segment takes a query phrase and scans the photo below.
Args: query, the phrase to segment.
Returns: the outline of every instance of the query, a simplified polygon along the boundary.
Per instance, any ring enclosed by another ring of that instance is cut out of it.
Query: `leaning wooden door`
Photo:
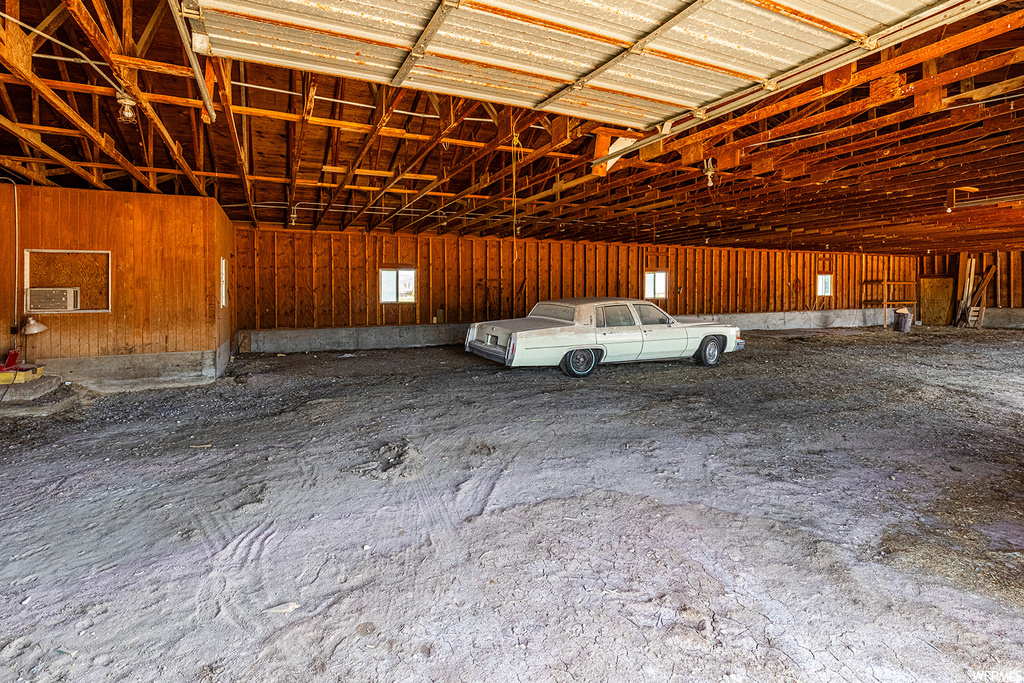
[[[947,277],[921,277],[920,282],[921,312],[921,320],[924,325],[947,325],[952,324],[954,288],[954,279]]]

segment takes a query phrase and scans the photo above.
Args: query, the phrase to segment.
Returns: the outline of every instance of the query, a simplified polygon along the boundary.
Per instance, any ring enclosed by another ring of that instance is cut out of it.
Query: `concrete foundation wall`
[[[1024,308],[986,308],[983,327],[988,328],[1007,328],[1024,329]]]
[[[757,313],[737,313],[703,316],[676,316],[679,321],[714,321],[737,326],[742,330],[814,329],[819,328],[873,326],[882,324],[882,309],[846,309],[842,310],[801,311]],[[890,310],[889,323],[893,315]]]
[[[405,348],[458,344],[463,344],[468,324],[435,324],[426,325],[280,330],[254,330],[238,331],[239,352],[289,353],[311,351]]]
[[[53,358],[36,361],[45,366],[45,375],[59,375],[64,379],[101,393],[204,384],[212,382],[222,373],[219,351],[205,351],[63,358]],[[222,363],[226,366],[228,356],[224,355]]]
[[[364,349],[409,348],[463,343],[468,324],[438,324],[428,325],[281,330],[246,330],[238,332],[239,352],[292,353],[311,351],[340,351]],[[761,329],[765,330],[868,326],[881,324],[881,309],[731,314],[712,316],[678,316],[680,321],[715,320],[735,325],[744,330]]]

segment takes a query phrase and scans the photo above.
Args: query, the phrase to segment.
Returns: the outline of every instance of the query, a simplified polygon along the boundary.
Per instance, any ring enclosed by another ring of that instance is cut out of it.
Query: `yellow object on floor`
[[[0,372],[0,386],[10,384],[18,384],[28,382],[42,378],[44,373],[44,366],[24,366],[21,369],[4,371]]]

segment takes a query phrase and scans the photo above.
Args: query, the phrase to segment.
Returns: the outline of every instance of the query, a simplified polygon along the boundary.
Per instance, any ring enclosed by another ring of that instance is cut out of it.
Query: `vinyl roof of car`
[[[584,298],[572,298],[551,300],[538,302],[539,303],[551,303],[575,306],[579,304],[619,303],[625,302],[640,303],[650,303],[642,299],[615,297],[586,297]]]

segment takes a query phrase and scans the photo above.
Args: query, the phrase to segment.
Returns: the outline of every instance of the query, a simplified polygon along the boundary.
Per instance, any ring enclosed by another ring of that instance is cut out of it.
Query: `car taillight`
[[[516,337],[515,332],[509,336],[509,339],[507,344],[505,356],[506,364],[510,363],[514,355],[515,351]]]

